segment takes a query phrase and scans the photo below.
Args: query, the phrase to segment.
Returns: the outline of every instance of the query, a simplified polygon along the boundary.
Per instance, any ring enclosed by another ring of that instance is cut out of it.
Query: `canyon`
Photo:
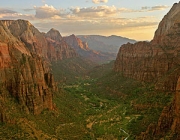
[[[145,41],[139,42],[125,38],[121,38],[116,36],[105,37],[99,36],[80,36],[72,35],[63,37],[58,30],[52,28],[46,33],[41,32],[28,21],[24,20],[0,20],[0,127],[0,139],[63,139],[140,139],[144,140],[161,139],[180,139],[180,69],[179,65],[180,55],[180,3],[175,3],[169,12],[160,23],[152,41],[148,42]],[[116,51],[119,41],[123,44],[120,48],[116,58]],[[115,44],[107,44],[112,41]],[[93,50],[94,46],[98,50]],[[113,46],[111,51],[110,46]],[[105,46],[103,50],[102,46]]]
[[[3,103],[5,99],[6,93],[8,91],[9,96],[13,96],[18,102],[21,107],[27,114],[32,113],[36,115],[40,114],[44,109],[48,109],[53,110],[54,106],[52,101],[54,92],[58,91],[57,86],[51,71],[51,63],[57,63],[63,60],[73,58],[77,58],[81,59],[80,57],[84,56],[83,60],[84,59],[88,58],[90,59],[96,57],[93,61],[106,61],[110,59],[108,58],[105,60],[98,53],[94,51],[89,49],[87,43],[83,42],[74,35],[70,36],[70,39],[63,38],[59,32],[53,28],[46,33],[42,33],[36,28],[28,21],[22,20],[2,20],[0,23],[0,69],[1,73],[0,76],[0,82],[2,97],[1,96],[2,102],[0,109],[1,111],[1,122],[6,122],[8,118]]]

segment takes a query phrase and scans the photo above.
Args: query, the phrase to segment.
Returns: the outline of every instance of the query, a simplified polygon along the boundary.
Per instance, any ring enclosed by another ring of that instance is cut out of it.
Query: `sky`
[[[48,32],[52,28],[59,30],[62,36],[65,36],[73,34],[78,35],[102,35],[106,36],[115,35],[121,36],[137,40],[152,40],[159,23],[167,12],[168,12],[174,3],[180,2],[176,0],[0,0],[0,20],[12,20],[21,19],[28,20],[37,28],[42,32]]]

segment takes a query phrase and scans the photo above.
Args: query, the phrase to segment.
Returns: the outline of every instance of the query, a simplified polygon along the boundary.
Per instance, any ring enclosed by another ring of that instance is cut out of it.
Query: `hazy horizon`
[[[63,37],[71,34],[80,35],[97,35],[108,36],[115,35],[137,40],[153,40],[154,33],[157,28],[159,23],[167,12],[168,12],[174,3],[179,1],[175,1],[165,0],[166,1],[159,0],[152,2],[139,0],[136,2],[128,0],[124,1],[112,0],[80,0],[76,1],[70,0],[65,1],[59,0],[39,0],[25,1],[21,0],[17,1],[13,0],[1,2],[0,11],[0,19],[23,19],[28,20],[37,28],[42,32],[46,32],[53,28],[59,30]]]

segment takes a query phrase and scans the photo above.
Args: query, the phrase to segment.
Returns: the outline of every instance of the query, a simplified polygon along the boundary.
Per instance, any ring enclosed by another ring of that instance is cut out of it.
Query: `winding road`
[[[120,131],[124,132],[127,136],[124,140],[127,140],[128,139],[130,135],[124,130],[121,128],[120,127]]]

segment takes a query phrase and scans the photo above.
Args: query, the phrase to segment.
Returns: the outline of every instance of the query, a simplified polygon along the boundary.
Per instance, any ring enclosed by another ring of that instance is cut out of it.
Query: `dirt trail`
[[[56,136],[57,135],[60,128],[65,126],[70,125],[71,126],[75,124],[72,122],[70,123],[59,124],[55,131],[56,132]]]
[[[110,113],[119,107],[120,107],[120,105],[115,106],[106,112],[104,113],[96,116],[91,116],[85,121],[89,124],[86,125],[86,128],[88,128],[88,129],[92,129],[93,125],[96,123],[97,123],[97,119],[100,119],[101,117]],[[109,121],[111,118],[109,118]],[[93,119],[93,120],[92,119]],[[92,120],[92,121],[91,120]]]
[[[37,130],[32,122],[31,122],[24,118],[21,118],[18,122],[18,124],[22,126],[22,129],[24,129],[26,133],[27,132],[30,136],[30,138],[34,138],[34,137],[39,140],[51,139],[52,140],[57,140],[57,139],[47,135],[48,134],[44,134],[41,130]]]

